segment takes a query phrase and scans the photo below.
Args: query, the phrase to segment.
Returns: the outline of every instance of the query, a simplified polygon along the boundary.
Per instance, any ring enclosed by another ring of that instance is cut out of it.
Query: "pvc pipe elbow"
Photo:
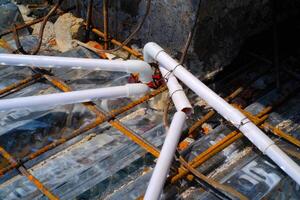
[[[153,42],[150,42],[148,43],[144,46],[143,51],[144,60],[149,63],[156,62],[156,58],[159,53],[165,50],[162,48],[157,44]]]
[[[148,83],[152,81],[152,76],[153,72],[151,67],[147,62],[138,60],[126,60],[128,61],[123,61],[127,63],[127,72],[130,73],[139,73],[139,77],[140,81],[144,83]]]
[[[147,85],[143,84],[126,84],[125,86],[127,93],[127,97],[134,97],[143,95],[147,93],[150,89]]]

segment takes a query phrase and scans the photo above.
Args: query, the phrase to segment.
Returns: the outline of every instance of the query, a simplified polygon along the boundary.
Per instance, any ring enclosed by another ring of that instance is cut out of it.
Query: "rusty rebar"
[[[143,61],[143,55],[135,50],[134,50],[126,45],[124,45],[120,42],[117,40],[112,38],[111,40],[110,38],[110,42],[113,43],[113,44],[118,46],[125,50],[139,59],[142,59]],[[104,38],[104,33],[98,29],[94,28],[93,27],[92,31],[99,36],[103,38]]]
[[[219,141],[197,156],[191,161],[189,163],[192,167],[196,168],[215,155],[242,137],[244,137],[242,133],[238,131],[233,131]],[[189,174],[189,171],[181,167],[180,167],[177,174],[170,178],[170,182],[173,183],[177,182],[179,180]],[[266,115],[266,116],[262,118],[257,122],[253,122],[257,125],[259,125],[262,123],[266,120],[268,116]],[[190,179],[188,180],[192,180],[193,177],[190,176],[186,178]]]
[[[108,2],[107,0],[103,0],[102,11],[103,9],[103,23],[104,39],[104,50],[107,50],[109,45],[107,44],[109,44],[108,41],[109,43],[108,38]]]
[[[179,160],[180,163],[195,176],[201,180],[202,180],[211,185],[215,188],[219,190],[223,191],[241,200],[247,200],[248,198],[244,195],[236,190],[230,186],[223,184],[220,183],[210,178],[209,178],[190,165],[183,157],[180,157]]]
[[[59,198],[57,196],[50,192],[50,190],[45,187],[41,182],[28,171],[24,166],[20,165],[18,168],[18,171],[23,175],[31,182],[46,196],[51,200],[58,200]],[[15,165],[16,166],[18,162],[3,148],[0,145],[0,154],[7,160],[8,160],[11,165]]]
[[[107,50],[99,50],[99,52],[104,53],[112,53],[121,49],[125,46],[129,44],[130,42],[136,35],[141,29],[145,22],[147,18],[150,13],[151,7],[151,1],[153,0],[147,0],[146,11],[144,15],[141,20],[137,26],[129,36],[117,47],[113,49]]]
[[[35,74],[18,82],[12,84],[0,90],[0,97],[3,97],[9,94],[9,93],[18,91],[34,83],[40,79],[42,77],[41,74]]]
[[[187,40],[182,51],[182,55],[179,62],[180,64],[184,64],[187,54],[189,48],[192,41],[193,37],[195,33],[198,22],[198,20],[200,13],[202,0],[200,0],[198,4],[198,7],[197,8],[195,17],[194,22],[190,31],[188,35]]]
[[[93,0],[89,0],[88,5],[87,14],[86,25],[85,29],[86,27],[85,40],[86,42],[90,40],[90,34],[92,26],[91,22],[92,24],[93,11],[93,7],[94,3]]]

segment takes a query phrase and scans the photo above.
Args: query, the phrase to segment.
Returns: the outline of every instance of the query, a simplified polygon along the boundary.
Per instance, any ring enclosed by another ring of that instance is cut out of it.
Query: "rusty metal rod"
[[[125,50],[139,59],[143,60],[143,55],[135,50],[134,50],[131,48],[125,45],[122,45],[122,43],[118,41],[117,40],[112,38],[110,41],[112,43],[118,46],[119,46],[123,47],[121,48]],[[95,28],[93,28],[92,31],[99,36],[103,38],[104,38],[104,33],[99,30]]]
[[[85,29],[86,27],[85,40],[86,42],[89,41],[90,37],[90,34],[92,25],[91,25],[93,13],[93,0],[89,0],[88,4],[87,15],[86,25]]]
[[[261,128],[263,128],[267,131],[269,131],[275,135],[276,135],[281,138],[282,138],[298,147],[299,149],[300,147],[300,140],[299,140],[296,138],[290,135],[275,127],[274,127],[267,123],[265,123],[261,125]]]
[[[192,167],[196,168],[209,159],[230,145],[234,142],[241,138],[243,135],[241,132],[237,131],[233,131],[226,136],[218,142],[210,147],[206,150],[197,156],[191,161],[189,163]],[[170,178],[170,182],[173,183],[177,182],[177,181],[186,176],[189,174],[189,171],[181,167],[180,167],[177,174]],[[259,125],[262,123],[267,119],[268,115],[264,116],[266,117],[261,118],[259,122],[253,122],[257,125]],[[190,180],[194,178],[191,176],[186,177]]]
[[[109,44],[108,41],[109,43],[108,38],[108,2],[107,0],[103,0],[102,11],[103,9],[103,22],[104,38],[104,49],[107,50],[109,45],[107,44]]]
[[[130,139],[148,152],[152,154],[154,157],[158,157],[160,153],[160,152],[157,148],[147,141],[140,136],[132,130],[131,130],[121,123],[120,121],[116,120],[112,120],[108,122],[115,128],[125,135]]]
[[[211,110],[200,119],[194,123],[190,129],[189,130],[188,135],[192,135],[197,128],[199,128],[199,127],[213,116],[217,113],[215,112],[217,111]],[[243,91],[243,87],[240,87],[237,89],[227,97],[224,99],[229,102],[236,97]]]
[[[20,90],[27,86],[28,86],[34,83],[39,80],[42,76],[41,74],[35,74],[18,82],[12,84],[0,90],[0,96],[2,97],[7,95],[7,93],[15,92]]]
[[[19,166],[18,169],[19,172],[26,177],[31,182],[46,196],[51,200],[58,200],[59,198],[57,196],[50,192],[50,190],[48,189],[35,177],[23,166]],[[11,165],[17,165],[17,161],[3,148],[0,145],[0,154],[7,160],[8,160]]]
[[[241,200],[247,200],[248,198],[244,195],[233,188],[227,185],[222,184],[210,178],[209,178],[190,165],[183,157],[180,157],[179,160],[180,163],[195,176],[199,178],[201,180],[203,180],[216,188],[216,189],[227,192],[228,193]]]

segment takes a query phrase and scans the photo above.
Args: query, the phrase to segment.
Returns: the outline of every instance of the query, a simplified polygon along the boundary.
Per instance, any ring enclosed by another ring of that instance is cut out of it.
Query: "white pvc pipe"
[[[159,68],[163,77],[164,77],[168,88],[170,97],[171,97],[173,102],[175,106],[177,111],[181,111],[186,113],[188,115],[192,113],[193,111],[193,109],[187,97],[184,92],[182,87],[178,82],[176,78],[172,73],[168,73],[168,71],[164,68],[160,66]]]
[[[248,119],[243,115],[240,111],[233,107],[204,84],[182,66],[175,60],[164,51],[160,46],[155,43],[151,43],[146,44],[144,48],[144,58],[146,62],[158,61],[160,65],[161,65],[170,71],[173,71],[174,75],[179,79],[191,89],[204,100],[227,120],[229,121],[243,133],[258,149],[268,156],[284,171],[293,179],[300,185],[300,167],[289,157],[280,149],[276,146],[272,140],[267,136]]]
[[[158,200],[160,196],[166,179],[173,159],[174,159],[174,155],[181,135],[185,120],[186,120],[186,116],[185,112],[177,111],[174,116],[169,129],[166,135],[166,139],[165,140],[161,151],[155,167],[143,200]]]
[[[151,66],[147,63],[143,61],[137,60],[126,60],[128,61],[119,60],[93,59],[83,58],[57,57],[53,56],[28,55],[7,54],[0,54],[0,65],[28,66],[34,67],[53,68],[62,68],[60,67],[75,69],[97,70],[110,71],[118,71],[132,73],[140,73],[140,80],[145,83],[152,82],[152,71]]]
[[[126,84],[128,85],[112,87],[86,90],[76,91],[61,93],[57,93],[44,95],[7,99],[0,100],[0,111],[18,108],[25,108],[41,106],[53,106],[71,104],[91,101],[95,99],[108,99],[124,97],[131,97],[144,94],[149,91],[148,85],[143,84]]]

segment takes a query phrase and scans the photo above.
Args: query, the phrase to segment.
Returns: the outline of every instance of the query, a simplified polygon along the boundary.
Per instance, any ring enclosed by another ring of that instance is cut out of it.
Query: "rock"
[[[17,5],[21,13],[24,20],[25,21],[30,21],[36,19],[32,17],[29,17],[29,16],[31,12],[31,11],[27,6],[23,5]]]
[[[6,30],[11,29],[13,24],[23,24],[24,22],[24,21],[20,12],[18,8],[15,4],[5,1],[0,1],[0,11],[1,15],[0,20],[0,33]],[[23,29],[19,31],[19,35],[21,36],[28,35],[29,33],[27,29]],[[8,34],[8,35],[2,37],[3,39],[8,40],[12,39],[12,34]]]
[[[45,44],[47,43],[54,38],[55,38],[54,25],[53,23],[49,22],[47,22],[44,30],[43,39],[43,43]],[[39,23],[33,26],[33,30],[32,34],[37,36],[39,35],[40,27],[41,27],[41,23]]]
[[[82,40],[84,36],[84,31],[83,24],[84,20],[80,18],[78,18],[74,16],[70,13],[66,13],[58,18],[54,25],[55,36],[56,38],[56,42],[60,51],[64,52],[69,50],[73,48],[72,43],[72,39]]]

